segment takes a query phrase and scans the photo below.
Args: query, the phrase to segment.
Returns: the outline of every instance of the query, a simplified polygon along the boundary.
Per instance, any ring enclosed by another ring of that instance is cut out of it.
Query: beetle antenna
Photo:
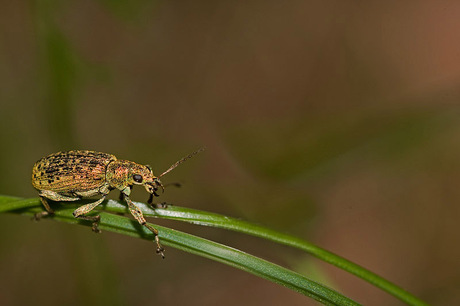
[[[160,178],[164,175],[168,173],[174,169],[182,163],[191,158],[195,155],[199,153],[204,151],[205,149],[205,147],[203,147],[196,151],[181,159],[168,168],[166,171],[161,174],[158,178]]]

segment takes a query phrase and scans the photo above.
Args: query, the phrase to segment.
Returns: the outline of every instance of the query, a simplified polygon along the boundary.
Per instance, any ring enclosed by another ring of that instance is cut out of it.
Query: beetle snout
[[[161,182],[157,179],[155,179],[153,180],[155,181],[146,183],[145,187],[149,193],[158,197],[157,190],[158,192],[159,187],[161,187],[163,192],[164,192],[164,187]]]
[[[154,196],[158,197],[159,195],[157,193],[159,187],[161,187],[164,193],[164,187],[160,180],[158,179],[154,179],[153,182],[149,182],[145,184],[145,187],[148,193],[150,193],[150,196],[148,200],[148,203],[151,204],[153,203],[153,196]]]
[[[145,187],[147,192],[156,196],[157,196],[159,195],[155,192],[158,190],[158,186],[157,188],[154,183],[149,183],[151,182],[147,183],[146,182]]]

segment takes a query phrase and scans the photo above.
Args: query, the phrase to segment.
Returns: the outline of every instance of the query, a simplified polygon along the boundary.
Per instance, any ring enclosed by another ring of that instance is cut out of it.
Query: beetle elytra
[[[129,198],[133,185],[143,185],[150,196],[148,201],[151,205],[154,195],[158,196],[157,192],[160,187],[164,192],[164,187],[160,180],[160,178],[194,155],[205,149],[200,149],[178,161],[159,176],[155,176],[150,166],[138,164],[127,160],[119,160],[113,155],[99,152],[84,150],[77,150],[55,153],[42,158],[34,164],[32,172],[32,186],[39,191],[39,196],[46,211],[35,215],[36,219],[54,213],[48,203],[48,199],[54,201],[75,201],[85,198],[96,196],[103,196],[96,201],[79,207],[73,213],[74,217],[94,222],[91,229],[96,232],[100,232],[98,228],[100,216],[84,216],[89,212],[102,203],[111,190],[116,189],[120,191],[120,198],[124,198],[133,217],[154,234],[157,247],[156,252],[164,258],[164,250],[160,243],[158,236],[158,230],[147,224],[141,210]]]

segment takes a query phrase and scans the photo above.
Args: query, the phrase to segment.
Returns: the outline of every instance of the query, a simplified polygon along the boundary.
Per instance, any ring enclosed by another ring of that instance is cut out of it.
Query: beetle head
[[[131,167],[129,176],[128,181],[130,185],[141,185],[145,187],[146,191],[152,195],[158,196],[157,192],[160,187],[164,192],[164,187],[159,178],[154,175],[151,167],[147,165],[142,165],[136,164]]]
[[[164,193],[165,187],[159,179],[164,175],[168,173],[185,161],[204,150],[204,147],[198,150],[181,159],[172,165],[158,177],[155,176],[150,166],[146,165],[141,165],[131,162],[132,164],[130,167],[130,173],[128,177],[128,185],[143,185],[147,191],[150,195],[148,202],[151,205],[153,201],[153,196],[160,196],[156,193],[160,187]]]

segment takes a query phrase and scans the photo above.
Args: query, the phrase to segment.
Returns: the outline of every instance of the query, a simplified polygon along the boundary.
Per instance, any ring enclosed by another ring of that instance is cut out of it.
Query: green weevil
[[[119,160],[111,154],[85,150],[77,150],[55,153],[42,158],[34,164],[32,172],[32,186],[38,190],[41,201],[46,211],[34,215],[37,220],[41,217],[54,214],[54,212],[48,203],[47,199],[54,201],[77,201],[81,199],[96,196],[103,196],[96,201],[79,207],[73,213],[74,217],[94,222],[92,228],[96,233],[101,231],[97,228],[101,216],[84,216],[89,212],[102,203],[111,190],[118,189],[120,193],[120,198],[125,200],[131,213],[136,220],[154,234],[157,247],[156,252],[164,258],[164,250],[160,243],[158,236],[158,230],[147,224],[142,212],[132,201],[129,196],[134,185],[142,185],[150,195],[148,203],[152,204],[153,196],[158,196],[157,192],[160,187],[164,192],[164,185],[160,182],[161,177],[189,158],[204,150],[200,149],[176,162],[167,170],[157,177],[153,173],[151,167],[126,160]]]

